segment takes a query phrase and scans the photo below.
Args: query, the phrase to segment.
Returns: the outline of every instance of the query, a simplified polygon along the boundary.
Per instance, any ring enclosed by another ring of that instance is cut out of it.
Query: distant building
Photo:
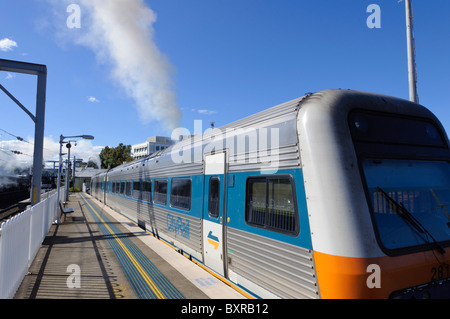
[[[153,153],[164,149],[174,144],[176,142],[167,137],[158,136],[148,137],[146,142],[138,144],[132,145],[131,155],[134,160],[144,158],[149,155]]]
[[[80,190],[85,191],[89,190],[91,187],[91,179],[94,175],[108,171],[105,169],[95,169],[91,167],[84,168],[78,167],[76,168],[75,179],[75,188]]]

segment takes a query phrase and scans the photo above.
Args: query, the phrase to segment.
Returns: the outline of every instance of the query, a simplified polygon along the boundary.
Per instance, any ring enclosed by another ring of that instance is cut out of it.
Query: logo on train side
[[[176,217],[170,214],[167,214],[167,227],[169,231],[174,233],[175,234],[175,238],[179,235],[185,238],[190,239],[190,225],[189,220],[186,219],[185,221],[180,217]]]
[[[220,242],[218,238],[219,237],[214,236],[212,233],[212,231],[210,231],[207,237],[208,238],[208,242],[212,245],[214,246],[214,250],[217,250],[219,246]]]

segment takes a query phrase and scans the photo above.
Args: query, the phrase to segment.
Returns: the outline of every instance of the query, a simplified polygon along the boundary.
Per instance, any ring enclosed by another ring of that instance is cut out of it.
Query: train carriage
[[[228,125],[193,136],[147,158],[117,167],[94,178],[93,196],[125,215],[161,239],[169,242],[216,273],[263,298],[371,298],[450,297],[450,206],[450,154],[448,138],[438,119],[424,107],[404,100],[383,95],[347,90],[326,90],[284,103]]]

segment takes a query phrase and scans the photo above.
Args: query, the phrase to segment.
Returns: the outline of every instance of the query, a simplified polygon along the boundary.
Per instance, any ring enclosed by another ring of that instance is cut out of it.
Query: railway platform
[[[71,194],[66,207],[73,208],[74,212],[61,216],[61,223],[53,224],[27,273],[13,299],[245,299],[251,297],[237,287],[221,279],[179,253],[167,244],[154,237],[120,214],[115,212],[85,193]]]

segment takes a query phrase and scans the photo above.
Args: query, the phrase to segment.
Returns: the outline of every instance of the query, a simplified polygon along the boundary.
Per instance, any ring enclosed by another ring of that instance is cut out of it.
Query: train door
[[[225,275],[224,262],[226,259],[224,245],[225,224],[224,219],[224,205],[226,166],[226,153],[222,152],[214,154],[205,155],[204,166],[205,177],[204,186],[204,193],[203,226],[203,253],[205,265],[221,275]]]

